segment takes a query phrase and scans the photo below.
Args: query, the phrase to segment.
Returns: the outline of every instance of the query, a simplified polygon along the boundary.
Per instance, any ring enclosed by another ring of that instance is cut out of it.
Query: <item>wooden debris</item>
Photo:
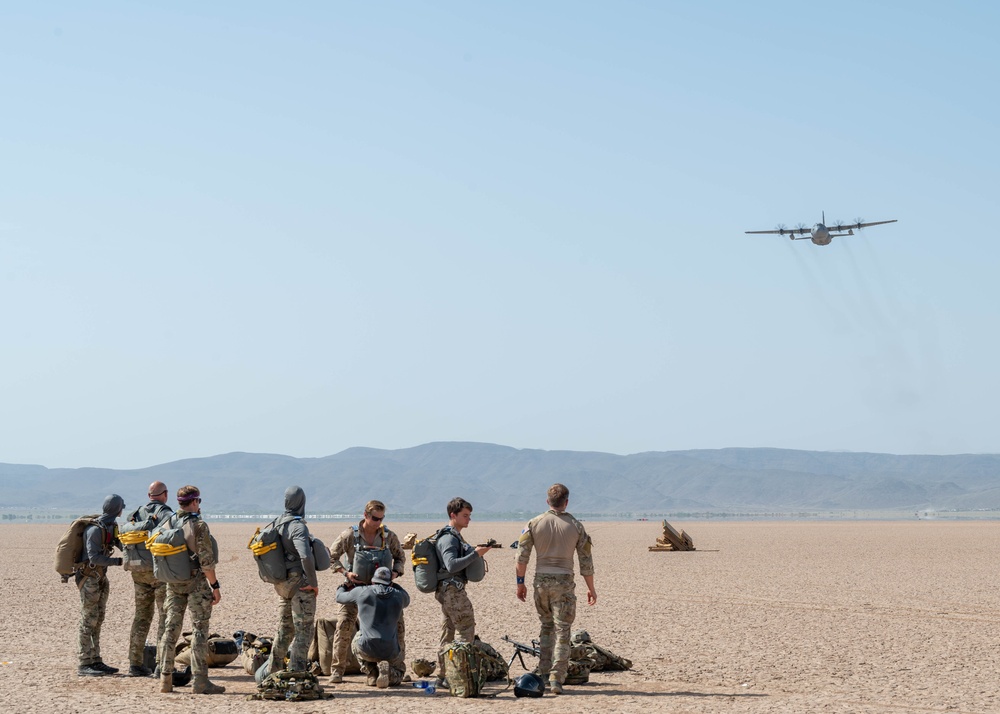
[[[692,551],[696,549],[690,536],[683,530],[679,533],[665,520],[663,520],[663,536],[656,539],[656,545],[648,547],[649,551]]]

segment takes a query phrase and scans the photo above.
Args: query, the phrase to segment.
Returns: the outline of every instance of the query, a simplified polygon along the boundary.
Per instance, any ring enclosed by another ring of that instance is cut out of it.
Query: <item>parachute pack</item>
[[[441,529],[427,538],[414,541],[411,553],[411,561],[413,569],[415,585],[420,592],[429,593],[435,592],[438,581],[438,573],[440,569],[439,557],[436,546],[438,538],[445,529]]]
[[[247,546],[251,551],[257,564],[260,578],[265,582],[273,584],[284,582],[288,576],[287,565],[279,527],[292,520],[292,516],[282,516],[277,518],[263,528],[258,527]]]
[[[132,512],[128,517],[125,524],[120,528],[119,539],[122,545],[123,555],[123,566],[125,570],[133,572],[153,572],[153,560],[152,555],[146,545],[150,531],[156,527],[158,520],[155,513],[150,513],[145,505]],[[162,506],[161,508],[169,512],[169,508]]]
[[[353,528],[354,544],[354,558],[349,568],[363,583],[371,583],[375,570],[379,567],[392,568],[393,557],[391,552],[385,544],[387,537],[385,526],[380,526],[382,547],[369,546],[362,541],[359,527],[356,524]]]
[[[83,535],[86,528],[92,525],[96,525],[100,527],[99,514],[78,517],[74,520],[57,545],[55,556],[55,569],[62,577],[62,582],[67,582],[70,576],[74,574],[82,557],[84,548]]]
[[[167,583],[185,582],[191,579],[193,571],[191,553],[187,545],[187,523],[178,525],[178,514],[174,514],[152,532],[146,542],[146,546],[152,556],[154,577],[158,580]]]
[[[197,563],[196,554],[189,549],[187,537],[192,528],[190,519],[180,523],[180,513],[174,513],[165,521],[152,531],[145,544],[152,556],[154,577],[161,582],[169,583],[186,582],[193,577]],[[216,560],[218,559],[218,546],[214,536],[210,536],[211,544]]]

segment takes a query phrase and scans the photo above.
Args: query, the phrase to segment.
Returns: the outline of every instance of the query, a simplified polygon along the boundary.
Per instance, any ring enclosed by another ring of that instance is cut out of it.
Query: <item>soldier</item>
[[[116,520],[122,513],[125,503],[121,496],[113,493],[104,499],[103,512],[95,525],[88,526],[83,533],[83,551],[74,575],[81,599],[81,615],[79,623],[79,676],[97,677],[117,673],[120,669],[103,664],[100,648],[100,637],[110,590],[106,569],[110,566],[121,566],[123,561],[121,557],[112,557],[114,547],[121,547],[118,541]]]
[[[129,677],[145,677],[153,674],[144,664],[144,650],[147,636],[151,626],[154,611],[158,612],[158,624],[156,642],[161,640],[164,632],[166,615],[165,606],[166,584],[156,580],[151,568],[147,570],[126,564],[126,569],[130,570],[134,586],[135,612],[130,635],[129,654]],[[165,484],[155,480],[148,488],[149,503],[139,508],[129,516],[129,521],[135,523],[146,521],[151,528],[165,521],[174,512],[167,504],[168,490]]]
[[[401,684],[406,667],[398,636],[398,622],[410,601],[408,593],[401,587],[393,583],[391,571],[385,567],[379,567],[372,578],[372,585],[350,585],[346,583],[338,588],[336,599],[340,604],[352,604],[359,615],[359,629],[351,643],[352,651],[367,675],[367,685],[382,688]]]
[[[297,486],[287,488],[284,496],[285,508],[284,517],[280,519],[278,528],[288,570],[286,581],[273,585],[280,598],[279,607],[279,629],[270,656],[269,672],[276,672],[284,668],[285,655],[289,654],[289,671],[305,671],[308,665],[307,655],[313,632],[317,598],[319,590],[312,550],[312,539],[304,520],[306,498],[303,489]]]
[[[570,654],[570,629],[576,614],[573,552],[577,553],[581,573],[588,587],[588,605],[595,605],[597,597],[594,582],[594,571],[591,541],[582,524],[565,510],[568,504],[569,489],[561,484],[555,484],[548,489],[546,500],[551,509],[529,521],[519,538],[516,568],[516,595],[519,600],[526,601],[525,576],[532,549],[536,546],[538,551],[533,585],[535,606],[541,622],[538,672],[542,677],[549,676],[549,690],[560,695],[566,678]]]
[[[473,547],[462,538],[461,531],[468,526],[471,520],[472,504],[457,496],[446,505],[450,524],[440,532],[436,544],[440,568],[435,594],[435,598],[441,605],[443,617],[438,657],[438,675],[437,686],[445,687],[444,671],[444,653],[456,637],[472,644],[475,636],[475,619],[472,604],[466,592],[467,577],[464,570],[478,558],[482,557],[490,550],[489,546]]]
[[[377,500],[370,500],[365,507],[363,517],[359,524],[343,531],[330,548],[333,572],[345,575],[348,584],[355,585],[370,584],[375,570],[379,567],[390,567],[392,580],[403,576],[405,557],[397,535],[384,526],[385,504]],[[333,657],[329,682],[334,684],[342,682],[347,665],[351,643],[352,624],[359,617],[357,604],[349,600],[344,602],[338,601],[337,623],[333,646]],[[401,613],[398,622],[398,639],[401,650],[401,657],[405,659],[405,622]],[[345,567],[341,557],[345,555],[350,567]]]
[[[178,511],[172,518],[185,531],[187,548],[192,554],[192,577],[187,581],[167,583],[166,605],[167,613],[166,627],[160,646],[161,693],[172,692],[176,643],[181,632],[185,610],[190,610],[192,627],[191,664],[193,679],[192,691],[197,694],[216,694],[224,692],[225,688],[208,681],[206,659],[210,620],[213,606],[221,601],[221,589],[215,572],[216,556],[208,526],[201,518],[200,511],[201,498],[199,488],[187,485],[180,488],[177,493]]]

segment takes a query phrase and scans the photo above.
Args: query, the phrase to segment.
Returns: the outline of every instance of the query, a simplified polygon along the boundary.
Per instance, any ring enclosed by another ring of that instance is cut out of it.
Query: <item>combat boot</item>
[[[192,692],[195,694],[220,694],[225,692],[225,687],[212,683],[208,678],[206,673],[199,675],[195,675],[192,686]]]
[[[552,694],[557,695],[563,695],[563,685],[556,678],[551,678],[549,682],[549,690]]]
[[[173,690],[173,673],[161,673],[160,678],[160,693],[171,693]]]

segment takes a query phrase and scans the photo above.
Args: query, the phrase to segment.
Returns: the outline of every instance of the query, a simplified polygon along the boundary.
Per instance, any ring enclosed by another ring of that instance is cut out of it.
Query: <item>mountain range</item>
[[[394,515],[443,517],[445,503],[456,494],[472,502],[478,517],[502,517],[544,510],[545,489],[554,482],[564,482],[571,490],[570,511],[597,516],[652,516],[676,513],[790,513],[856,510],[959,510],[1000,509],[1000,455],[901,455],[752,448],[650,452],[627,455],[593,452],[533,450],[481,443],[439,442],[395,450],[355,447],[323,458],[300,458],[271,454],[235,453],[183,460],[139,469],[61,468],[0,463],[0,509],[95,511],[107,493],[119,492],[130,506],[141,505],[149,482],[161,479],[173,490],[189,482],[202,489],[206,514],[257,514],[281,512],[283,490],[294,483],[306,489],[309,514],[358,514],[369,499],[380,499]]]

